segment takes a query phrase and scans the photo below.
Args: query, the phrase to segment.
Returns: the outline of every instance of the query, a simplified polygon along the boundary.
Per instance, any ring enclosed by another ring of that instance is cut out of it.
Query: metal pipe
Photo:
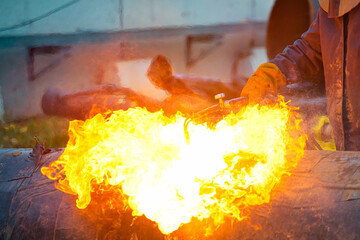
[[[102,86],[97,88],[87,89],[80,91],[75,91],[71,92],[54,88],[47,89],[42,98],[41,104],[43,112],[48,115],[52,115],[70,118],[71,119],[86,119],[92,114],[101,112],[105,112],[109,110],[126,110],[131,107],[145,107],[152,112],[160,109],[161,105],[153,99],[149,99],[143,96],[136,94],[131,90],[126,88],[118,88],[111,85],[109,86]]]
[[[317,0],[276,0],[270,14],[268,21],[266,33],[266,46],[268,58],[270,59],[274,58],[277,54],[282,52],[287,45],[290,45],[302,35],[308,28],[315,17],[317,10],[319,6]]]
[[[306,151],[305,157],[301,160],[291,176],[284,176],[281,181],[273,190],[270,203],[242,210],[249,215],[249,220],[233,223],[229,222],[219,227],[212,236],[206,237],[201,236],[201,239],[354,239],[360,236],[359,222],[360,218],[360,152],[350,152]],[[144,217],[133,218],[130,211],[126,211],[120,214],[117,210],[108,210],[102,205],[106,196],[93,196],[92,203],[84,210],[78,209],[75,204],[76,197],[55,189],[53,181],[48,179],[40,173],[40,168],[57,159],[64,149],[53,149],[47,150],[38,147],[35,152],[30,149],[0,149],[0,239],[7,239],[116,239],[168,239],[159,232],[154,223]],[[196,229],[190,224],[186,224],[171,236],[181,236],[185,239],[196,235]]]

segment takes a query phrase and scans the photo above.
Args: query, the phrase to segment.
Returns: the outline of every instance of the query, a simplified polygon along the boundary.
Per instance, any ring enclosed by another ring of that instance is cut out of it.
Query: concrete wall
[[[270,10],[275,0],[66,0],[0,0],[0,36],[11,36],[61,33],[66,34],[84,32],[103,32],[152,28],[181,26],[192,26],[237,23],[245,21],[266,21],[269,15]]]
[[[237,23],[247,20],[254,21],[266,21],[269,15],[270,10],[275,0],[185,0],[181,1],[161,0],[138,0],[136,1],[128,0],[123,1],[124,11],[124,29],[131,29],[145,27],[183,26],[202,25]]]

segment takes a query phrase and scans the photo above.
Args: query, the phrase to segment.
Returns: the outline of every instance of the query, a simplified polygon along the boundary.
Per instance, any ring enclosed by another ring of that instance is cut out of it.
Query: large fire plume
[[[76,120],[69,123],[69,141],[64,152],[58,160],[41,169],[42,173],[51,179],[56,180],[56,187],[62,191],[77,195],[77,208],[84,209],[89,205],[93,194],[100,194],[104,192],[112,192],[114,197],[111,202],[119,202],[132,209],[134,217],[144,215],[149,219],[155,221],[163,234],[170,234],[182,225],[190,222],[192,218],[211,220],[215,225],[220,224],[228,217],[240,220],[245,217],[242,210],[249,206],[258,205],[269,202],[271,190],[284,174],[290,174],[291,168],[295,167],[304,153],[306,135],[301,133],[299,124],[301,120],[297,118],[294,109],[286,104],[280,97],[277,103],[267,106],[247,106],[237,113],[231,113],[214,126],[209,127],[205,124],[190,123],[188,127],[190,141],[186,141],[184,134],[184,116],[179,113],[172,117],[165,116],[161,111],[152,113],[142,108],[136,108],[125,111],[121,110],[106,114],[99,114],[85,121]]]

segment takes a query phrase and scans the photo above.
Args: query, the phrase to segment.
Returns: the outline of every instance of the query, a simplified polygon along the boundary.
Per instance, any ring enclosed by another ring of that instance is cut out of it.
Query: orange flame
[[[300,119],[296,118],[294,108],[287,106],[282,97],[274,106],[248,106],[238,113],[229,114],[212,129],[203,124],[189,123],[190,144],[187,144],[184,134],[183,124],[185,119],[180,113],[171,118],[164,116],[162,112],[151,113],[144,109],[139,108],[116,111],[106,116],[99,114],[87,121],[70,121],[69,132],[70,139],[64,152],[58,160],[41,169],[42,173],[51,179],[58,180],[56,187],[65,192],[78,195],[77,207],[81,209],[86,208],[91,200],[91,193],[97,190],[119,192],[127,197],[114,200],[123,202],[132,209],[134,216],[144,215],[157,223],[162,233],[169,234],[184,224],[189,223],[193,217],[200,219],[212,219],[215,224],[223,223],[225,217],[232,217],[240,220],[244,218],[240,210],[252,205],[259,205],[270,201],[270,193],[273,187],[280,179],[283,174],[290,174],[289,170],[295,166],[304,153],[306,135],[301,134],[299,127]]]

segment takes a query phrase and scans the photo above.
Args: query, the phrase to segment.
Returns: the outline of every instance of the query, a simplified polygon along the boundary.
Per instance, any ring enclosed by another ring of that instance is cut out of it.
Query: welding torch
[[[216,115],[220,113],[221,115],[222,116],[227,114],[227,113],[235,111],[240,109],[248,104],[248,96],[236,98],[224,101],[225,94],[224,93],[220,93],[216,95],[215,94],[215,99],[219,101],[219,103],[215,105],[209,107],[193,114],[193,115],[186,118],[184,122],[184,133],[187,144],[191,143],[190,142],[190,137],[188,129],[188,126],[191,121],[198,121],[205,118],[209,118],[212,115]]]

